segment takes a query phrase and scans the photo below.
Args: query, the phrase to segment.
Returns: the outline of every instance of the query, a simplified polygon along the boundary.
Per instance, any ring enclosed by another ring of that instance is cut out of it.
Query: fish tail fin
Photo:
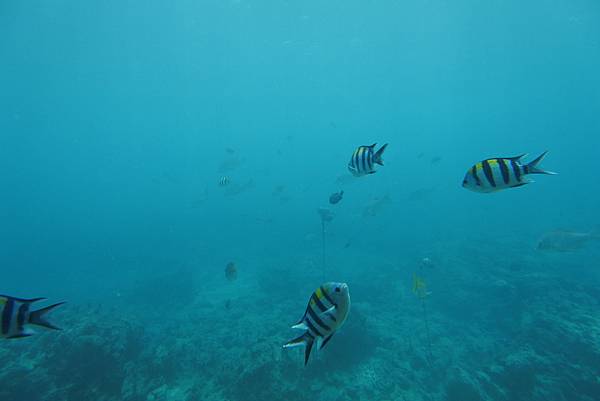
[[[374,154],[373,158],[373,162],[382,166],[384,165],[383,161],[382,156],[388,144],[386,143]]]
[[[312,348],[314,344],[314,339],[310,337],[307,336],[306,342],[305,353],[305,366],[307,365],[310,355]]]
[[[31,312],[29,316],[29,323],[32,324],[44,327],[55,330],[61,330],[49,322],[43,317],[53,309],[65,303],[66,302],[61,302],[56,304]]]
[[[550,171],[545,170],[538,167],[538,165],[544,158],[548,152],[549,151],[545,151],[539,156],[536,159],[524,166],[525,174],[539,174],[556,175],[557,173]]]
[[[314,344],[314,338],[307,331],[305,333],[298,337],[294,339],[289,341],[283,345],[283,348],[287,348],[300,346],[305,345],[305,365],[307,364]]]

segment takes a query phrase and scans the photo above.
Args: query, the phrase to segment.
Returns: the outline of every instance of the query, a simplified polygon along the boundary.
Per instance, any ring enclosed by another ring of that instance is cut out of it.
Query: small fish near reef
[[[384,144],[379,150],[375,151],[376,142],[375,144],[368,146],[359,146],[354,152],[348,164],[348,169],[353,175],[357,177],[376,173],[375,164],[384,166],[382,156],[388,144]]]
[[[537,245],[537,249],[540,251],[557,252],[573,252],[582,249],[591,241],[600,241],[600,232],[578,232],[563,230],[554,230],[543,235]]]
[[[61,330],[49,322],[45,319],[44,315],[53,309],[65,303],[61,302],[35,311],[30,311],[31,304],[38,301],[44,300],[46,298],[22,299],[4,295],[0,295],[1,327],[1,337],[8,339],[13,339],[31,336],[35,333],[26,327],[28,325],[35,325],[55,330]]]
[[[229,262],[226,266],[225,271],[225,275],[228,281],[235,281],[237,278],[237,268],[234,262]]]
[[[329,198],[329,203],[331,204],[335,204],[339,203],[342,200],[344,192],[342,189],[342,191],[331,194]]]
[[[431,292],[427,291],[427,285],[424,279],[413,273],[413,280],[412,291],[418,298],[423,300],[424,299],[430,295],[431,295]]]
[[[502,158],[493,158],[484,160],[471,167],[467,172],[463,180],[462,186],[465,188],[475,192],[484,193],[496,192],[504,189],[522,186],[534,182],[526,176],[533,174],[538,174],[555,175],[556,173],[544,170],[538,167],[539,163],[543,160],[547,153],[545,152],[528,164],[521,164],[521,160],[526,154],[514,157]]]
[[[302,335],[290,341],[282,347],[286,348],[300,346],[305,346],[305,365],[307,364],[314,344],[316,342],[320,343],[319,349],[321,349],[329,342],[332,337],[343,325],[348,315],[350,307],[350,299],[348,286],[344,283],[329,282],[320,286],[311,296],[303,316],[292,328],[296,329],[305,330]]]

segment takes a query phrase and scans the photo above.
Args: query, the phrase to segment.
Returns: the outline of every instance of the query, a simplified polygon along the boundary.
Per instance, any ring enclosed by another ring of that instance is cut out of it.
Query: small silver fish
[[[571,252],[579,250],[583,248],[591,241],[595,240],[600,241],[600,233],[590,232],[585,233],[562,230],[556,230],[544,234],[537,245],[537,249],[543,251],[566,252]]]
[[[286,343],[283,348],[295,347],[305,345],[305,366],[308,362],[313,345],[316,341],[320,343],[319,349],[323,348],[337,331],[342,327],[348,315],[350,307],[350,299],[348,286],[344,283],[329,282],[320,286],[311,296],[303,316],[292,328],[304,330],[302,335]]]
[[[42,300],[46,298],[22,299],[4,295],[0,295],[0,308],[1,328],[0,333],[2,338],[10,339],[21,338],[30,336],[35,333],[31,330],[26,328],[26,325],[35,325],[56,330],[61,330],[44,319],[44,315],[53,309],[65,303],[62,302],[34,311],[30,311],[30,307],[32,303]]]

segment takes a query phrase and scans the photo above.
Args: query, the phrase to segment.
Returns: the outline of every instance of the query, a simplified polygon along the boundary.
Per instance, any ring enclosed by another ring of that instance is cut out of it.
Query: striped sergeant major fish
[[[304,330],[303,334],[285,344],[283,348],[293,347],[305,345],[305,365],[307,364],[315,341],[320,343],[319,349],[322,349],[329,341],[337,330],[341,328],[347,317],[350,307],[349,287],[344,283],[329,282],[322,285],[314,292],[309,300],[305,313],[298,323],[291,327],[297,329]]]
[[[226,176],[222,176],[219,180],[219,186],[223,187],[229,184],[230,181],[228,177]]]
[[[53,309],[65,303],[62,302],[34,311],[30,311],[30,307],[32,303],[45,299],[46,298],[22,299],[4,295],[0,295],[0,299],[1,337],[8,339],[22,338],[30,336],[35,333],[25,326],[30,324],[56,330],[61,330],[44,319],[44,315]]]
[[[538,165],[546,156],[547,152],[543,152],[538,158],[527,164],[521,164],[521,160],[526,154],[514,157],[504,158],[493,158],[482,161],[471,167],[467,172],[463,180],[462,186],[465,188],[475,192],[486,193],[495,192],[500,190],[522,186],[534,182],[526,176],[532,174],[542,174],[555,175],[556,173],[539,168]]]
[[[357,177],[376,173],[375,164],[383,165],[383,161],[382,156],[388,144],[384,144],[378,151],[374,150],[376,143],[369,146],[359,146],[354,152],[348,164],[348,169],[353,175]]]

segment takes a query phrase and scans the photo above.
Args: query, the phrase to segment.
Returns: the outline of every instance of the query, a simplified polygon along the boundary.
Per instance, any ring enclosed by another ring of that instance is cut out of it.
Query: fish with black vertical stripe
[[[342,326],[347,318],[350,307],[350,299],[348,286],[344,283],[328,282],[320,286],[311,296],[303,316],[292,328],[297,329],[304,330],[303,334],[285,344],[284,348],[300,346],[305,346],[305,365],[307,365],[314,343],[320,344],[319,349],[321,349],[329,342],[332,337]]]
[[[514,157],[502,157],[487,159],[480,162],[471,167],[467,172],[463,180],[462,186],[474,192],[487,193],[495,192],[509,188],[514,188],[535,182],[526,176],[533,174],[538,174],[555,175],[556,173],[539,168],[540,163],[548,153],[546,151],[534,160],[526,164],[520,163],[526,154]]]
[[[388,144],[384,144],[379,150],[375,151],[376,143],[369,146],[359,146],[354,152],[348,164],[348,169],[353,175],[357,177],[376,173],[375,166],[377,164],[383,166],[383,161],[382,156]]]
[[[25,326],[30,325],[35,325],[55,330],[61,330],[46,320],[45,316],[48,312],[65,303],[62,302],[37,310],[31,312],[30,307],[32,303],[42,300],[46,298],[22,299],[4,295],[0,295],[0,331],[1,337],[8,339],[13,339],[27,337],[35,333]]]

